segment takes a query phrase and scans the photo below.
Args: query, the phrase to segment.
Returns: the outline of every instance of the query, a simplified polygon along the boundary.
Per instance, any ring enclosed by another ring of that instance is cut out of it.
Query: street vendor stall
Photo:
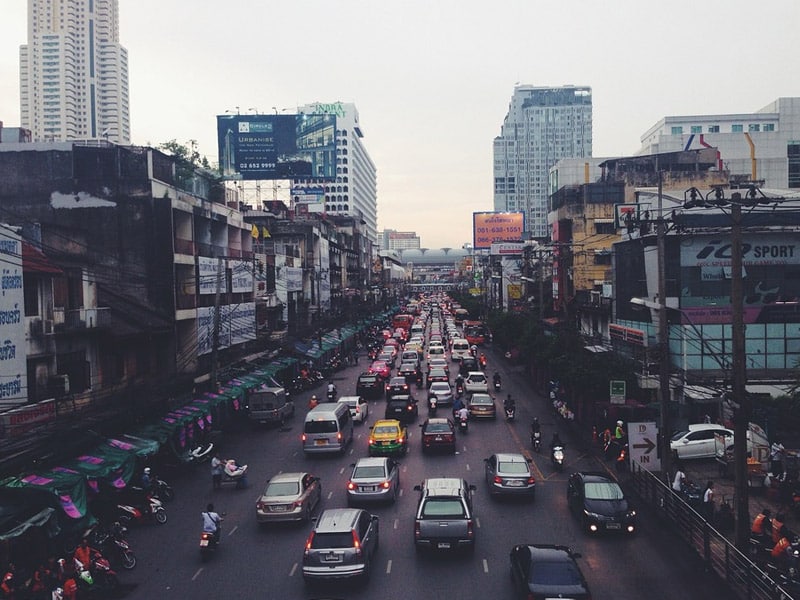
[[[758,425],[751,422],[748,427],[747,438],[747,470],[750,489],[758,490],[762,489],[764,478],[769,469],[770,448],[766,432]],[[734,447],[733,438],[715,434],[715,455],[719,471],[719,475],[730,479],[734,478]]]

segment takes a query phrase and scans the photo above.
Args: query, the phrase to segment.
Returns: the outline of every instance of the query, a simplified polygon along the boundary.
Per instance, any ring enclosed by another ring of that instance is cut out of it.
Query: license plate
[[[451,546],[452,545],[448,542],[440,542],[437,544],[437,548],[440,549],[449,549]]]
[[[436,441],[443,441],[443,440],[442,436],[437,436],[433,439]]]
[[[361,486],[361,490],[365,492],[374,492],[376,489],[376,487],[374,486]]]
[[[341,562],[342,558],[342,554],[333,553],[329,553],[322,558],[326,562]]]
[[[609,523],[606,525],[607,529],[619,529],[621,528],[621,524],[619,523],[615,523],[611,522],[613,523]]]
[[[524,483],[520,480],[510,480],[505,483],[510,487],[522,487]]]
[[[281,505],[277,505],[279,506],[273,506],[272,509],[273,512],[286,512],[287,508],[288,507]]]
[[[200,547],[207,547],[209,543],[210,542],[206,539],[201,539],[200,543]]]
[[[321,446],[322,445],[327,445],[328,440],[326,439],[319,439],[315,440],[315,445]]]
[[[384,441],[380,443],[382,444],[380,445],[385,446],[389,446],[393,443],[389,441]]]

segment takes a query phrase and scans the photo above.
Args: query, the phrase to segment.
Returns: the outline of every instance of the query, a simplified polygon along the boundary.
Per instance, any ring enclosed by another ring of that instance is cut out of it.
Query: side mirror
[[[351,462],[350,467],[353,468],[355,467],[355,463],[352,463]]]
[[[415,485],[413,489],[420,492],[422,491],[422,486],[420,485]]]
[[[470,484],[469,486],[469,490],[472,491],[476,491],[477,489],[477,488],[474,484]]]
[[[483,461],[487,463],[489,462],[489,458],[484,458]]]

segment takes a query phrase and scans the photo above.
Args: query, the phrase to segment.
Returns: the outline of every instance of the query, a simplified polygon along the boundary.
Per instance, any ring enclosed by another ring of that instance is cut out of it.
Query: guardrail
[[[635,465],[629,482],[641,500],[654,510],[660,519],[668,524],[671,530],[685,541],[705,564],[707,569],[712,571],[727,583],[731,590],[737,594],[739,598],[749,600],[790,600],[794,598],[800,599],[800,595],[793,596],[776,582],[746,555],[741,552],[703,517],[668,486],[647,470]]]

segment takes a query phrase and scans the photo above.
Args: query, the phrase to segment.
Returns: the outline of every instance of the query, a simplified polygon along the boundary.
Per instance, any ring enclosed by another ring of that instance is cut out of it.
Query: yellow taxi
[[[406,454],[408,450],[408,442],[407,429],[400,421],[392,419],[377,420],[371,428],[368,443],[369,445],[368,450],[369,456],[402,454]]]

